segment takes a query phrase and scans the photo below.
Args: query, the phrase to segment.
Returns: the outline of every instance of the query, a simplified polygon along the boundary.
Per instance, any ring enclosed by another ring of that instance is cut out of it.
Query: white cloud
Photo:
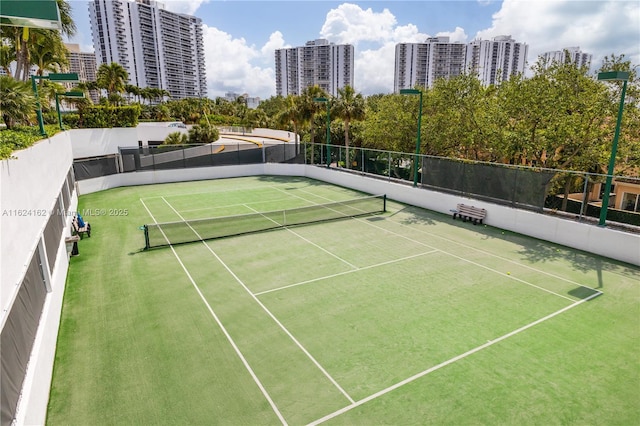
[[[207,86],[210,97],[224,96],[225,92],[247,93],[251,96],[259,96],[263,98],[269,98],[275,91],[275,80],[273,68],[253,65],[252,60],[264,62],[268,60],[267,55],[273,57],[273,51],[266,48],[258,49],[247,44],[245,38],[234,38],[230,35],[213,27],[203,26],[203,37],[205,52],[207,76]],[[272,34],[267,44],[275,46],[282,41],[282,36],[277,32]]]
[[[452,32],[439,32],[435,35],[438,36],[448,36],[451,42],[458,42],[465,43],[468,41],[468,37],[464,29],[460,27],[456,27],[456,29]]]
[[[614,53],[618,55],[623,54],[634,64],[640,64],[640,3],[636,1],[577,1],[573,0],[539,1],[504,0],[501,9],[494,14],[492,26],[485,30],[479,31],[476,37],[487,39],[500,35],[510,35],[517,41],[526,42],[529,46],[528,61],[530,65],[535,63],[539,54],[549,51],[560,50],[567,47],[579,46],[582,51],[593,55],[591,71],[598,69],[604,56]]]
[[[201,4],[205,3],[209,3],[209,0],[159,0],[159,3],[164,3],[166,10],[177,13],[181,13],[191,15],[195,15]]]
[[[345,3],[329,11],[326,17],[325,22],[320,32],[321,36],[338,44],[350,43],[356,45],[361,41],[373,41],[388,40],[392,38],[397,21],[394,15],[387,8],[379,13],[373,12],[371,8],[364,10],[359,5]]]
[[[356,4],[345,3],[329,11],[326,16],[325,22],[320,32],[321,37],[337,44],[352,44],[355,48],[354,71],[354,85],[356,90],[366,95],[378,93],[390,93],[393,89],[393,80],[395,61],[395,44],[402,42],[423,42],[429,35],[420,32],[415,24],[410,24],[399,26],[395,17],[388,9],[384,9],[380,12],[374,12],[371,8],[363,9]],[[457,30],[452,33],[457,37],[465,36],[463,30]]]
[[[266,58],[274,58],[274,53],[276,49],[287,48],[291,47],[290,45],[286,44],[284,40],[283,35],[280,31],[276,31],[270,35],[269,40],[265,43],[261,49],[261,54]]]
[[[395,59],[395,42],[388,42],[377,49],[373,49],[356,52],[356,57],[354,61],[355,72],[354,79],[354,84],[356,91],[367,95],[379,93],[389,93],[393,91]]]

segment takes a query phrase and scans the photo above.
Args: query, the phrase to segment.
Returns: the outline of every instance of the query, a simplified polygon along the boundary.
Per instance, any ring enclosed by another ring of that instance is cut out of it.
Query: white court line
[[[440,251],[445,254],[503,276],[526,285],[530,286],[551,294],[574,302],[576,300],[528,282],[473,261],[446,251],[432,247],[422,242],[400,234],[386,228],[381,227],[365,220],[354,218],[368,225],[406,239],[415,243],[421,244]],[[479,252],[507,261],[508,259],[480,250],[475,249]],[[564,280],[576,285],[598,292],[598,290],[564,279]],[[473,247],[461,243],[457,243],[464,247],[473,249]],[[389,221],[405,227],[409,227],[393,220]],[[426,235],[438,237],[437,235],[422,231]],[[520,266],[526,267],[526,266],[511,260],[510,262]],[[530,269],[537,272],[544,272],[534,268],[528,267]],[[546,274],[558,279],[563,280],[561,277],[556,277],[551,274]],[[456,242],[443,237],[439,237],[451,242]],[[299,197],[306,201],[314,203],[313,201]],[[327,197],[317,196],[328,200],[330,200]],[[303,189],[300,191],[308,192]]]
[[[287,425],[286,421],[262,384],[238,347],[210,305],[204,296],[196,283],[178,255],[174,248],[170,243],[163,230],[159,227],[161,232],[173,253],[195,289],[216,322],[239,357],[245,367],[264,396],[283,425]],[[140,198],[141,202],[154,222],[154,223],[158,223],[142,199]]]
[[[247,207],[248,204],[260,204],[274,202],[288,201],[291,198],[280,198],[272,200],[264,201],[259,201],[251,203],[243,203],[224,205],[218,205],[214,207],[206,207],[195,209],[182,210],[182,213],[198,211],[203,210],[212,210],[231,207],[243,206]]]
[[[268,309],[249,289],[244,283],[228,266],[208,244],[204,241],[202,239],[195,229],[193,229],[185,220],[185,222],[200,239],[204,245],[218,261],[245,290],[254,300],[273,320],[291,339],[316,366],[352,404],[354,401],[349,395],[335,380],[306,349],[272,313]],[[175,210],[167,200],[163,196],[163,200],[183,221],[184,219],[177,210]]]
[[[292,230],[285,225],[283,228],[308,243],[312,245],[330,255],[340,261],[344,263],[353,269],[357,271],[358,267],[345,260],[317,244],[311,241]],[[244,206],[261,215],[267,219],[270,220],[278,225],[282,225],[281,224],[249,206],[248,204]]]
[[[177,197],[194,195],[213,194],[232,192],[257,191],[266,188],[274,189],[271,185],[260,185],[258,186],[254,186],[238,188],[233,188],[229,189],[228,187],[222,190],[206,191],[187,193],[179,193],[172,195],[167,195],[167,197]],[[144,199],[164,198],[164,196],[150,196],[148,197],[144,197]]]
[[[438,252],[438,250],[433,250],[421,253],[405,257],[372,265],[367,266],[354,270],[346,271],[330,275],[317,278],[296,283],[289,285],[260,292],[254,293],[256,297],[257,296],[298,286],[307,284],[327,279],[349,274],[365,270],[399,262],[422,256]]]
[[[596,293],[585,299],[577,301],[553,313],[524,326],[459,355],[430,368],[412,376],[395,384],[345,407],[310,423],[309,426],[314,426],[336,417],[342,414],[405,385],[429,374],[446,366],[454,363],[473,354],[504,340],[565,312],[581,304],[602,294],[603,293]]]
[[[470,249],[519,266],[551,277],[577,286],[586,288],[595,291],[605,294],[603,292],[595,289],[586,285],[574,281],[533,267],[499,255],[474,247],[458,241],[456,241],[440,235],[431,233],[420,229],[416,229],[395,220],[388,220],[402,227],[406,227],[423,234],[438,238],[461,246],[467,249]]]

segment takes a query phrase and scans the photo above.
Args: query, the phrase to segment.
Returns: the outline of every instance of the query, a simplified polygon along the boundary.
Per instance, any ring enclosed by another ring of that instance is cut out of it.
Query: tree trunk
[[[581,209],[581,213],[579,213],[583,216],[586,216],[587,212],[589,199],[589,195],[594,184],[590,181],[588,176],[586,176],[587,182],[586,191],[584,191]]]
[[[573,175],[569,175],[565,181],[564,190],[564,195],[563,200],[561,206],[561,210],[566,212],[567,208],[569,192],[574,179]]]

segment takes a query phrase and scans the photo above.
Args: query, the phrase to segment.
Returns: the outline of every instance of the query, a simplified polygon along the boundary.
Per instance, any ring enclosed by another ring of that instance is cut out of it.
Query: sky
[[[227,91],[265,99],[275,95],[275,49],[302,46],[308,41],[323,38],[337,44],[349,43],[355,46],[354,89],[364,95],[393,92],[395,44],[406,42],[424,42],[427,37],[449,36],[451,41],[468,42],[478,38],[487,40],[499,35],[511,35],[514,40],[529,44],[528,64],[533,65],[540,53],[578,46],[583,52],[593,54],[591,72],[597,72],[605,56],[622,54],[635,65],[640,65],[640,1],[608,0],[545,0],[525,1],[521,0],[411,1],[351,1],[347,2],[291,0],[279,1],[213,0],[164,0],[165,7],[170,11],[189,14],[202,19],[208,91],[210,97],[224,96]],[[88,14],[88,0],[71,0],[72,12],[79,32],[69,42],[80,44],[82,51],[94,51]]]

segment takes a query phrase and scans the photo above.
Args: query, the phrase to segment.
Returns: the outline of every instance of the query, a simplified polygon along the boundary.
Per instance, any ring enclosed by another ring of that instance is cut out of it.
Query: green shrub
[[[78,128],[79,126],[79,114],[75,113],[68,113],[63,115],[62,116],[62,120],[64,128],[67,129]]]
[[[29,127],[19,127],[9,130],[7,129],[0,131],[0,160],[11,158],[12,153],[17,150],[25,149],[31,146],[36,142],[42,139],[38,126],[33,126]],[[60,131],[57,125],[45,125],[45,132],[50,136],[52,136]]]
[[[140,115],[140,105],[133,105],[131,106],[93,106],[86,108],[83,114],[83,127],[88,128],[101,128],[124,127],[136,127],[138,124],[138,119]]]

